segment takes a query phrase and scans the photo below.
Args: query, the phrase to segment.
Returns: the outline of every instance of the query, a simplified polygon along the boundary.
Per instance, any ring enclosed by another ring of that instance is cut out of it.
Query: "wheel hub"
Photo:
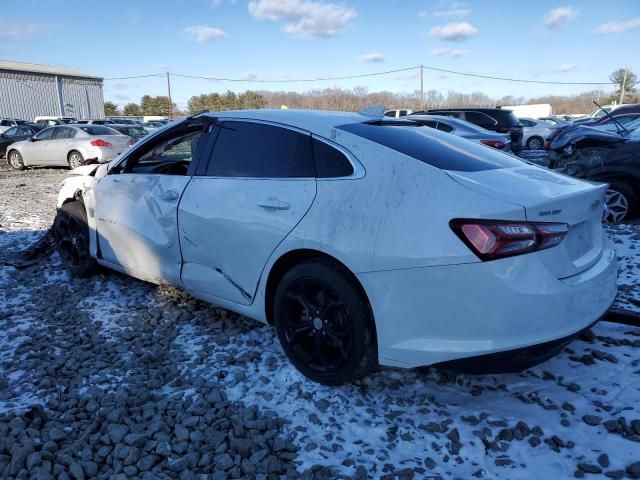
[[[316,330],[322,330],[323,325],[323,321],[319,318],[317,317],[313,319],[313,326],[315,329]]]

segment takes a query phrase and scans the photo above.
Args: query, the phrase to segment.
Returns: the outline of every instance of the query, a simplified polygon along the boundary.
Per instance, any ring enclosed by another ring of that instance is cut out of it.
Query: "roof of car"
[[[345,112],[315,110],[293,109],[257,109],[255,110],[242,110],[206,113],[209,116],[219,118],[241,118],[268,121],[296,127],[326,136],[329,135],[331,130],[336,127],[345,124],[362,122],[374,119],[357,113]]]
[[[512,110],[498,107],[494,108],[484,107],[459,107],[455,108],[443,108],[431,109],[427,110],[428,112],[447,111],[465,111],[486,112],[494,112],[499,111],[508,112],[512,112]]]

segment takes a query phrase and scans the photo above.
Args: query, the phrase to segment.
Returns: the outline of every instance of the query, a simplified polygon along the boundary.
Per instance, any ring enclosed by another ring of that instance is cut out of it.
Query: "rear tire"
[[[23,159],[20,153],[16,150],[12,150],[8,155],[8,163],[13,169],[18,170],[25,170],[25,165]]]
[[[77,151],[71,151],[68,155],[68,162],[69,166],[72,170],[84,164],[84,159],[81,153]]]
[[[537,150],[542,149],[544,145],[544,141],[541,137],[535,136],[531,137],[527,141],[526,145],[529,150]]]
[[[292,267],[281,279],[275,293],[274,302],[274,322],[279,340],[288,358],[297,369],[310,380],[326,385],[339,385],[361,378],[373,370],[377,363],[377,347],[374,323],[369,304],[352,278],[340,265],[324,259],[304,261]]]
[[[630,217],[633,213],[638,212],[640,206],[638,201],[638,197],[632,186],[623,180],[610,180],[608,189],[605,196],[606,209],[604,219],[605,222],[611,224],[617,224]]]
[[[87,277],[96,272],[98,265],[96,261],[90,254],[90,236],[86,212],[83,204],[79,201],[73,201],[64,205],[59,209],[53,224],[53,236],[56,249],[65,267],[74,275],[80,277]]]

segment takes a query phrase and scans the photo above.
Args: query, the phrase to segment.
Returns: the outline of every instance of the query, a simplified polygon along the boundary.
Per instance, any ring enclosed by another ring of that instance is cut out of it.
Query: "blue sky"
[[[577,1],[399,0],[208,0],[175,1],[153,0],[95,2],[85,0],[4,2],[0,22],[0,58],[68,67],[109,78],[167,72],[216,77],[275,79],[308,78],[362,74],[419,65],[497,76],[542,80],[606,82],[610,72],[625,65],[640,74],[638,47],[640,43],[640,0]],[[371,91],[387,90],[408,92],[420,88],[416,71],[360,79],[307,83],[255,84],[172,78],[172,94],[179,107],[184,107],[190,95],[215,91],[257,89],[305,91],[312,88],[365,86]],[[592,89],[587,86],[538,85],[492,81],[426,71],[424,89],[482,91],[493,96],[512,95],[529,97],[541,94],[566,94]],[[143,78],[126,80],[105,80],[105,98],[122,105],[145,94],[166,94],[165,78]]]

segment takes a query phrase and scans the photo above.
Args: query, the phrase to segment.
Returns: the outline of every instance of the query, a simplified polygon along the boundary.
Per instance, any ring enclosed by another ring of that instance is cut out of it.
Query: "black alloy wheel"
[[[59,210],[54,222],[53,233],[56,249],[65,267],[72,273],[77,276],[84,277],[89,275],[94,272],[97,266],[95,260],[91,257],[89,247],[89,231],[85,209],[83,204],[77,200],[66,204]]]
[[[309,378],[322,384],[335,385],[351,381],[364,375],[372,369],[376,362],[375,331],[368,304],[348,276],[328,262],[317,260],[298,264],[285,274],[276,292],[274,311],[275,324],[279,338],[285,352],[296,368]]]

